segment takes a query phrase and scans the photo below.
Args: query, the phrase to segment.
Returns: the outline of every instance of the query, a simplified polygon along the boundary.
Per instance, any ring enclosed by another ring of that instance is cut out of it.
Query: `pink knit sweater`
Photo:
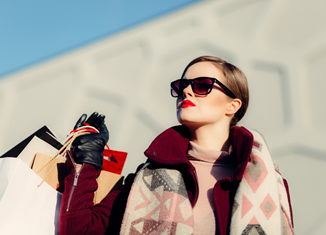
[[[235,167],[235,159],[230,154],[232,150],[231,146],[228,152],[220,151],[209,149],[204,148],[190,141],[190,147],[188,151],[188,159],[193,165],[196,169],[197,177],[198,178],[199,194],[198,200],[196,204],[193,209],[194,219],[195,223],[194,230],[194,234],[208,235],[215,234],[217,230],[216,225],[215,214],[213,202],[213,188],[217,180],[227,177],[231,177],[233,175]]]

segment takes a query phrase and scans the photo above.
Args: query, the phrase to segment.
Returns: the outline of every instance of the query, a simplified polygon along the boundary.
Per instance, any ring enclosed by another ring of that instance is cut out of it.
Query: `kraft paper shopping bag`
[[[68,174],[67,165],[66,167],[65,159],[60,156],[54,158],[43,154],[37,153],[35,156],[31,166],[34,171],[47,183],[54,189],[60,192],[63,192],[64,186],[64,179]],[[94,203],[97,204],[110,192],[115,189],[122,184],[124,177],[119,174],[114,173],[102,170],[97,180],[98,184],[98,188],[94,195]]]

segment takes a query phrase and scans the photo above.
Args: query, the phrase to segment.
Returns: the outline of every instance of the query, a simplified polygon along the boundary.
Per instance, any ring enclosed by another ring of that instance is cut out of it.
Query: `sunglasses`
[[[212,90],[214,86],[214,83],[216,83],[222,88],[222,92],[223,92],[228,96],[232,98],[236,98],[236,97],[233,92],[230,91],[226,86],[216,79],[215,78],[205,77],[196,77],[198,78],[187,80],[189,79],[181,79],[171,82],[170,87],[171,85],[171,93],[172,97],[178,97],[182,95],[183,94],[183,90],[190,84],[194,93],[200,95],[205,95],[209,94]]]

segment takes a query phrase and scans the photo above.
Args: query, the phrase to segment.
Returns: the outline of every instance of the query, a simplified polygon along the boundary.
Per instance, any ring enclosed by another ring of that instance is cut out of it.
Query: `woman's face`
[[[228,113],[228,109],[231,104],[233,99],[229,97],[219,89],[222,89],[214,82],[214,87],[210,93],[206,95],[198,95],[194,93],[190,85],[184,89],[183,96],[179,96],[176,103],[177,109],[177,117],[179,122],[184,125],[190,128],[197,128],[201,126],[208,125],[212,125],[219,124],[228,126],[230,121],[230,116]],[[226,80],[224,76],[222,71],[215,65],[211,62],[198,62],[188,68],[183,78],[186,79],[193,79],[199,77],[210,77],[215,78],[221,82],[226,85]]]

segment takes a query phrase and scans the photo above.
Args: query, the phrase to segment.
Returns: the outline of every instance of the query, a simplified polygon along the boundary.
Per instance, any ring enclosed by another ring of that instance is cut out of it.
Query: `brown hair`
[[[249,103],[249,94],[248,83],[246,77],[242,71],[235,66],[227,62],[220,58],[212,56],[200,56],[189,63],[184,70],[181,78],[183,78],[188,68],[194,64],[201,62],[211,62],[219,67],[223,73],[226,80],[226,86],[233,92],[236,97],[242,101],[242,104],[240,108],[234,115],[230,123],[230,127],[235,126],[242,118],[245,114]]]

